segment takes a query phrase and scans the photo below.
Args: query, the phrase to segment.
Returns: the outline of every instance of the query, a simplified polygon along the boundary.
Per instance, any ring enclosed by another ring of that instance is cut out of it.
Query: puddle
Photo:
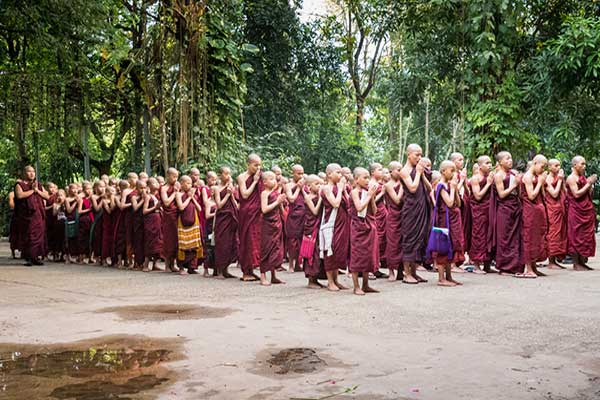
[[[310,374],[332,367],[347,367],[346,365],[328,355],[319,353],[316,349],[299,347],[298,348],[268,349],[258,353],[255,367],[249,371],[258,375],[271,376],[288,376],[293,377],[299,374]]]
[[[150,320],[154,321],[173,320],[181,320],[202,319],[221,318],[231,314],[237,310],[229,308],[206,307],[189,304],[163,304],[161,305],[145,305],[123,306],[105,308],[95,311],[99,313],[115,313],[125,320]]]
[[[138,336],[107,336],[79,342],[45,345],[0,344],[0,399],[64,399],[87,400],[121,400],[144,399],[148,391],[162,389],[176,378],[175,373],[167,368],[163,364],[183,358],[180,339],[157,339]]]

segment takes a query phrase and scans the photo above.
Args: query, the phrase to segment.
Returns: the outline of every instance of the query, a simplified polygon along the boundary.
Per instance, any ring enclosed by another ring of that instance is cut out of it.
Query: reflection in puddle
[[[175,375],[161,364],[182,358],[179,349],[181,342],[175,340],[153,339],[136,336],[112,336],[74,343],[40,346],[16,344],[0,344],[0,397],[4,399],[36,399],[45,398],[91,400],[122,400],[133,399],[128,395],[135,395],[158,387],[174,379]]]
[[[165,304],[161,305],[148,305],[120,306],[100,309],[96,312],[103,313],[117,313],[122,319],[129,320],[150,320],[157,321],[179,319],[183,320],[198,319],[221,318],[229,315],[237,310],[229,308],[205,307],[191,304]]]

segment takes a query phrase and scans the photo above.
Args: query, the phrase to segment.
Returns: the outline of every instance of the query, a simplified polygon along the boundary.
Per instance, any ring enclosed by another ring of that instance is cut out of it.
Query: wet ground
[[[594,400],[600,397],[600,272],[548,271],[549,277],[526,281],[507,277],[464,275],[456,277],[466,284],[458,288],[441,288],[434,285],[435,275],[424,273],[432,282],[413,286],[379,280],[371,284],[383,293],[358,297],[347,291],[337,293],[306,289],[303,274],[280,274],[288,283],[265,288],[255,283],[159,273],[130,272],[87,266],[50,264],[30,269],[8,259],[5,243],[0,243],[0,399],[77,399],[81,400],[196,399],[365,399],[374,400],[405,399],[487,399]],[[600,263],[593,259],[591,265],[600,268]]]

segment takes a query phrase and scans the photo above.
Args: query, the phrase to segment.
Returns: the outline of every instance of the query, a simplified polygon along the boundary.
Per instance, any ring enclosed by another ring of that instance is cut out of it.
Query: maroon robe
[[[90,233],[92,224],[94,220],[93,211],[91,211],[84,214],[80,214],[79,218],[78,245],[79,255],[89,256],[91,250],[90,247]],[[91,199],[87,198],[82,198],[82,209],[88,209],[92,207]]]
[[[568,203],[568,237],[569,247],[568,249],[570,254],[578,254],[586,259],[595,255],[596,242],[595,235],[595,228],[596,216],[594,206],[592,202],[592,195],[590,191],[578,198],[575,198],[569,188],[567,189]],[[587,182],[586,176],[580,176],[577,182],[578,189],[581,189]]]
[[[282,265],[284,258],[283,231],[283,222],[281,210],[279,206],[265,214],[262,214],[260,248],[260,273],[272,272]],[[273,204],[277,199],[280,194],[276,189],[268,194],[268,205]]]
[[[178,211],[175,199],[174,197],[169,206],[163,205],[162,223],[163,255],[166,259],[174,259],[177,257],[178,247],[178,231],[177,227],[178,215]],[[167,197],[169,197],[173,194],[174,190],[173,186],[169,186],[167,193]]]
[[[403,191],[404,191],[403,200],[403,205],[401,214],[402,224],[402,250],[404,262],[421,263],[425,261],[425,255],[430,228],[431,218],[431,198],[423,180],[423,175],[420,180],[419,185],[415,193],[411,193],[402,179]],[[416,168],[413,168],[410,175],[413,180],[416,175]]]
[[[396,204],[387,193],[385,193],[387,209],[386,234],[386,245],[385,250],[387,267],[392,270],[397,270],[402,268],[402,214],[403,200],[400,201],[400,204]],[[401,182],[398,182],[393,189],[398,194],[402,183]]]
[[[178,215],[180,219],[181,223],[183,227],[188,227],[193,226],[196,222],[197,210],[195,205],[193,201],[190,201],[188,205],[182,210],[178,210]],[[184,268],[189,269],[197,269],[198,248],[184,250],[183,255],[183,259],[178,258],[178,260]],[[184,193],[181,198],[181,201],[184,202],[188,199],[187,193]]]
[[[522,261],[522,205],[519,196],[518,188],[503,199],[497,198],[495,234],[496,240],[496,268],[501,272],[513,274],[524,272],[524,267]],[[503,182],[505,190],[509,185],[510,176],[514,173],[508,172]]]
[[[460,209],[461,213],[462,223],[464,242],[464,251],[468,253],[470,250],[472,243],[472,238],[471,234],[472,230],[472,213],[470,201],[471,197],[470,195],[471,191],[470,181],[467,179],[464,184],[464,192],[461,198],[461,204]]]
[[[441,255],[433,252],[432,257],[437,265],[444,265],[450,263],[454,263],[460,266],[465,260],[464,252],[465,246],[464,236],[462,222],[461,208],[457,206],[447,207],[440,193],[437,199],[437,212],[435,226],[437,227],[449,229],[450,238],[452,246],[453,256],[449,260],[447,254]],[[450,191],[446,185],[440,182],[435,190],[445,190],[448,194]],[[446,210],[448,210],[448,218],[449,228],[446,222]]]
[[[309,207],[305,207],[305,215],[303,231],[303,236],[310,237],[315,239],[315,244],[313,252],[312,261],[305,257],[303,260],[303,267],[306,278],[323,278],[324,272],[323,266],[319,257],[319,247],[318,238],[321,214],[321,211],[316,215],[313,214]],[[318,202],[319,198],[317,194],[311,201],[315,207]]]
[[[57,217],[54,214],[53,206],[52,208],[46,210],[46,232],[48,251],[54,253],[62,253],[64,250],[64,238],[65,232],[64,221],[59,221]],[[46,206],[52,206],[55,202],[57,195],[53,194],[46,202]]]
[[[110,214],[103,210],[103,214],[102,219],[103,219],[102,228],[102,245],[101,256],[103,260],[114,257],[114,226],[113,222],[115,219],[116,210],[113,210]]]
[[[546,209],[543,200],[543,194],[541,190],[533,201],[529,199],[524,183],[522,184],[521,191],[522,205],[523,203],[522,219],[523,263],[528,264],[544,261],[547,257],[546,231],[548,227]],[[534,188],[538,182],[538,177],[534,175],[533,182]]]
[[[329,257],[325,253],[324,266],[326,272],[341,270],[345,270],[347,268],[350,251],[350,218],[348,213],[349,205],[349,200],[346,190],[342,195],[340,204],[337,210],[337,216],[334,224],[334,228],[332,244],[332,250],[333,254]],[[325,221],[329,221],[333,208],[323,192],[322,197],[323,211]],[[338,188],[334,185],[332,189],[333,196],[337,198]]]
[[[290,260],[294,259],[298,260],[303,233],[306,214],[305,210],[304,197],[302,192],[306,189],[303,187],[299,193],[295,201],[289,204],[287,215],[285,219],[285,233],[287,253]]]
[[[77,256],[83,253],[80,247],[81,241],[79,237],[79,231],[76,236],[72,238],[68,238],[66,242],[67,246],[67,251],[69,255],[73,256]],[[78,207],[75,203],[74,207],[75,209],[70,213],[66,213],[67,221],[75,221],[78,217],[77,218],[78,211]],[[77,203],[76,199],[74,202]]]
[[[386,250],[387,239],[386,238],[386,222],[388,217],[388,213],[386,205],[385,194],[376,202],[377,208],[377,214],[375,215],[375,219],[377,230],[379,258],[382,263],[387,263]],[[378,187],[377,189],[376,196],[380,194],[382,190],[385,190],[383,183],[378,183]]]
[[[134,207],[130,206],[124,210],[124,220],[126,228],[126,241],[127,255],[130,256],[134,253],[137,238],[134,234],[134,213],[133,208]],[[126,197],[126,203],[131,204],[131,201],[134,196],[137,197],[137,189],[133,189]]]
[[[548,257],[556,257],[561,260],[566,256],[568,249],[567,224],[566,195],[564,185],[567,183],[563,180],[561,189],[557,198],[555,198],[546,191],[545,198],[546,207],[548,215],[548,230],[547,235]],[[555,189],[558,182],[558,176],[556,176],[551,184]]]
[[[238,222],[239,232],[239,243],[238,258],[240,266],[244,275],[253,275],[253,269],[259,267],[261,262],[260,246],[261,240],[261,215],[260,194],[262,191],[262,181],[260,178],[251,194],[245,200],[240,194],[239,205],[239,218]],[[246,187],[249,187],[253,182],[255,176],[251,175],[246,180]]]
[[[349,271],[353,273],[364,273],[375,272],[379,266],[379,259],[380,249],[378,239],[379,234],[376,221],[376,217],[370,209],[370,205],[367,205],[367,211],[365,217],[359,216],[353,201],[350,201],[349,215],[351,220],[350,225],[350,235],[351,239],[350,244]]]
[[[94,212],[93,216],[94,220],[93,226],[90,234],[91,238],[91,250],[94,256],[100,258],[102,257],[103,236],[104,214],[106,213],[104,209],[99,210],[101,211]]]
[[[143,206],[140,206],[136,212],[131,207],[132,221],[132,241],[134,258],[135,264],[140,265],[144,263],[145,258],[145,254],[144,252],[145,248],[144,223]],[[143,197],[138,198],[138,202],[143,202]]]
[[[46,212],[43,198],[39,195],[34,193],[27,198],[19,199],[15,196],[15,206],[19,208],[18,217],[18,236],[20,240],[18,247],[22,254],[22,258],[27,260],[34,259],[39,259],[45,256],[47,252],[46,234],[45,230],[46,226],[45,220],[46,216]],[[32,183],[20,181],[16,184],[20,186],[23,192],[33,190],[36,183],[38,190],[42,191],[42,186],[39,182]]]
[[[488,242],[488,238],[490,234],[489,230],[494,228],[490,221],[490,208],[494,199],[493,194],[493,186],[491,186],[479,201],[471,194],[469,198],[471,221],[471,232],[470,236],[471,240],[470,247],[468,253],[471,261],[477,263],[485,263],[491,261],[492,257],[489,250]],[[482,176],[480,183],[480,188],[486,185],[488,174]]]
[[[143,248],[144,257],[153,258],[158,258],[161,256],[163,244],[162,233],[162,216],[160,206],[153,211],[143,216],[143,234],[144,250]],[[160,202],[152,196],[149,202],[149,207],[153,207]]]
[[[221,208],[216,211],[214,226],[214,262],[215,268],[220,269],[226,268],[231,264],[236,262],[238,258],[238,211],[233,199],[233,192],[228,200]],[[220,193],[221,199],[226,196],[228,188],[224,187]]]
[[[113,212],[113,228],[114,232],[113,235],[114,239],[113,244],[113,257],[116,262],[117,257],[121,256],[122,259],[126,259],[127,255],[126,228],[126,216],[127,210],[122,210],[117,206]]]

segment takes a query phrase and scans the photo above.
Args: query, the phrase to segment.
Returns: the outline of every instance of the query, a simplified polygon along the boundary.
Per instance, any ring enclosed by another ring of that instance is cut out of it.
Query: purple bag
[[[435,203],[432,220],[432,228],[430,233],[426,251],[427,258],[431,260],[431,253],[435,252],[439,255],[447,255],[448,259],[453,259],[453,250],[450,236],[449,227],[450,227],[448,206],[444,204],[445,208],[446,222],[446,228],[436,227],[435,223],[437,215],[437,208],[440,192],[444,185],[439,183],[436,189]]]

